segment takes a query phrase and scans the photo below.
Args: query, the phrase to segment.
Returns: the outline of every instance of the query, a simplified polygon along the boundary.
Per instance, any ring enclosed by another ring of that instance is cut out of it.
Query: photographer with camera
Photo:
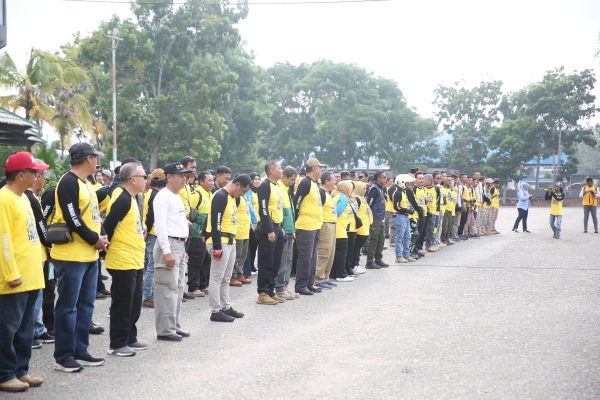
[[[554,239],[560,239],[561,228],[562,220],[562,208],[564,197],[562,185],[560,182],[555,182],[555,189],[550,188],[546,188],[545,199],[551,201],[550,214],[550,225],[554,233]]]
[[[583,198],[584,216],[584,233],[587,233],[587,229],[589,216],[591,214],[594,226],[594,232],[598,234],[598,226],[596,210],[597,206],[597,199],[600,198],[600,192],[594,184],[593,178],[589,177],[586,180],[587,185],[582,188],[578,198]]]

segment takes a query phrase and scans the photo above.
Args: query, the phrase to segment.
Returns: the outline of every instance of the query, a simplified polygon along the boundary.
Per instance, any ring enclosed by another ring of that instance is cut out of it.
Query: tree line
[[[266,69],[256,65],[252,54],[246,50],[236,24],[248,15],[248,3],[223,1],[214,4],[191,2],[176,7],[172,2],[131,5],[132,18],[122,20],[115,16],[87,36],[75,35],[73,42],[62,46],[60,55],[33,49],[25,71],[19,72],[6,52],[0,59],[0,85],[16,89],[17,94],[1,98],[3,107],[24,110],[27,118],[40,122],[46,121],[56,129],[63,150],[73,138],[90,138],[106,155],[112,152],[112,73],[110,40],[105,33],[115,27],[123,39],[116,50],[117,72],[118,154],[136,157],[151,169],[184,154],[194,156],[201,167],[228,166],[236,171],[258,171],[265,160],[274,158],[297,167],[313,154],[335,168],[353,168],[359,160],[372,159],[388,165],[395,171],[406,171],[410,166],[438,164],[459,171],[471,170],[474,166],[501,176],[503,180],[517,178],[522,162],[559,154],[555,177],[576,171],[577,161],[574,156],[578,143],[596,146],[593,128],[582,128],[582,122],[595,114],[593,90],[595,78],[591,69],[567,74],[562,67],[549,72],[541,80],[513,93],[502,93],[502,81],[486,81],[470,89],[463,85],[439,86],[435,91],[436,118],[424,118],[411,107],[395,81],[378,76],[356,65],[322,60],[309,64],[294,65],[283,62]],[[429,141],[444,130],[452,135],[452,142],[441,151]],[[570,157],[566,165],[559,164],[562,151]]]

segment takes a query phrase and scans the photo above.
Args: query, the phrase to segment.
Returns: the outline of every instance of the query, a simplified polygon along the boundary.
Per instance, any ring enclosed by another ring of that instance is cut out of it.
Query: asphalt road
[[[565,208],[562,239],[553,240],[546,207],[530,210],[529,226],[532,234],[510,232],[517,210],[502,208],[497,226],[502,234],[456,244],[415,263],[371,271],[352,282],[314,296],[267,307],[256,304],[255,284],[231,289],[233,307],[247,315],[233,323],[210,323],[206,297],[182,304],[183,327],[191,331],[191,337],[177,344],[156,341],[153,310],[144,309],[139,323],[139,339],[150,344],[150,349],[128,359],[107,356],[108,335],[92,336],[90,353],[108,358],[105,365],[74,374],[53,371],[52,344],[34,351],[30,372],[45,379],[43,386],[15,396],[0,392],[0,398],[45,399],[151,399],[200,398],[235,399],[317,397],[371,399],[398,398],[540,398],[583,399],[600,397],[600,257],[600,234],[582,234],[582,208]],[[109,300],[96,302],[94,320],[107,328]],[[385,251],[385,260],[391,263],[394,257],[392,249]]]

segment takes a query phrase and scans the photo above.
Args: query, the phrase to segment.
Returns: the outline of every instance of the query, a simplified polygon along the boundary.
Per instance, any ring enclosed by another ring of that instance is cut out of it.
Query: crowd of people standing
[[[0,390],[23,391],[42,384],[44,380],[30,376],[28,370],[32,349],[53,342],[56,371],[73,372],[104,364],[105,360],[88,352],[90,334],[104,331],[92,322],[95,300],[111,297],[108,355],[129,357],[149,347],[139,340],[136,324],[144,307],[154,309],[156,339],[176,343],[191,335],[181,324],[181,303],[208,296],[209,321],[232,322],[245,316],[230,305],[230,288],[246,286],[256,279],[256,304],[277,305],[304,296],[308,297],[353,281],[364,272],[390,267],[383,259],[383,250],[394,247],[396,264],[411,263],[458,242],[498,234],[495,226],[499,210],[500,180],[475,174],[450,174],[437,170],[427,174],[416,168],[392,178],[380,170],[373,174],[325,170],[326,165],[311,157],[300,170],[272,160],[264,165],[264,180],[258,172],[236,175],[226,166],[198,172],[195,158],[188,157],[148,172],[139,161],[127,157],[114,171],[98,168],[99,153],[88,143],[78,143],[69,150],[71,168],[54,186],[42,191],[48,166],[25,151],[12,154],[5,163],[5,185],[0,191],[0,227],[4,255],[0,260]],[[560,237],[562,190],[548,191],[547,199],[552,200],[551,221],[556,238]],[[519,195],[519,217],[525,231],[529,196],[523,186]],[[595,187],[583,193],[593,205],[598,195]],[[110,291],[105,288],[102,264],[112,279]],[[359,261],[366,256],[364,267]]]

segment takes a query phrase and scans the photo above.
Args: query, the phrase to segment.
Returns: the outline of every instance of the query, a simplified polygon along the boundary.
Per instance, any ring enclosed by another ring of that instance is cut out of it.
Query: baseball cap
[[[555,186],[558,187],[562,187],[563,186],[562,183],[557,181],[556,183],[555,181]]]
[[[152,180],[164,180],[166,179],[165,174],[163,169],[159,168],[157,168],[150,175]]]
[[[495,181],[491,178],[487,178],[485,182],[486,183],[492,183]]]
[[[299,173],[302,174],[306,174],[306,168],[303,167],[301,168]]]
[[[102,175],[104,175],[110,178],[112,175],[111,171],[107,169],[103,170],[102,171]]]
[[[315,158],[309,158],[306,163],[306,167],[314,167],[318,166],[323,167],[327,167],[327,164],[322,164]]]
[[[494,183],[500,183],[500,179],[498,178],[494,178]]]
[[[46,164],[37,163],[30,152],[21,151],[13,154],[9,156],[5,164],[5,172],[12,172],[21,171],[27,169],[39,171],[47,170],[50,166]]]
[[[69,150],[69,155],[71,159],[79,159],[85,157],[89,155],[104,156],[104,154],[100,152],[95,150],[93,146],[88,143],[82,142],[74,144]]]
[[[165,176],[168,175],[172,175],[180,173],[184,173],[193,172],[188,170],[184,169],[180,163],[173,163],[166,165],[163,170]]]
[[[415,168],[411,168],[410,171],[411,174],[417,174],[415,173],[420,172],[420,168],[416,167]]]

